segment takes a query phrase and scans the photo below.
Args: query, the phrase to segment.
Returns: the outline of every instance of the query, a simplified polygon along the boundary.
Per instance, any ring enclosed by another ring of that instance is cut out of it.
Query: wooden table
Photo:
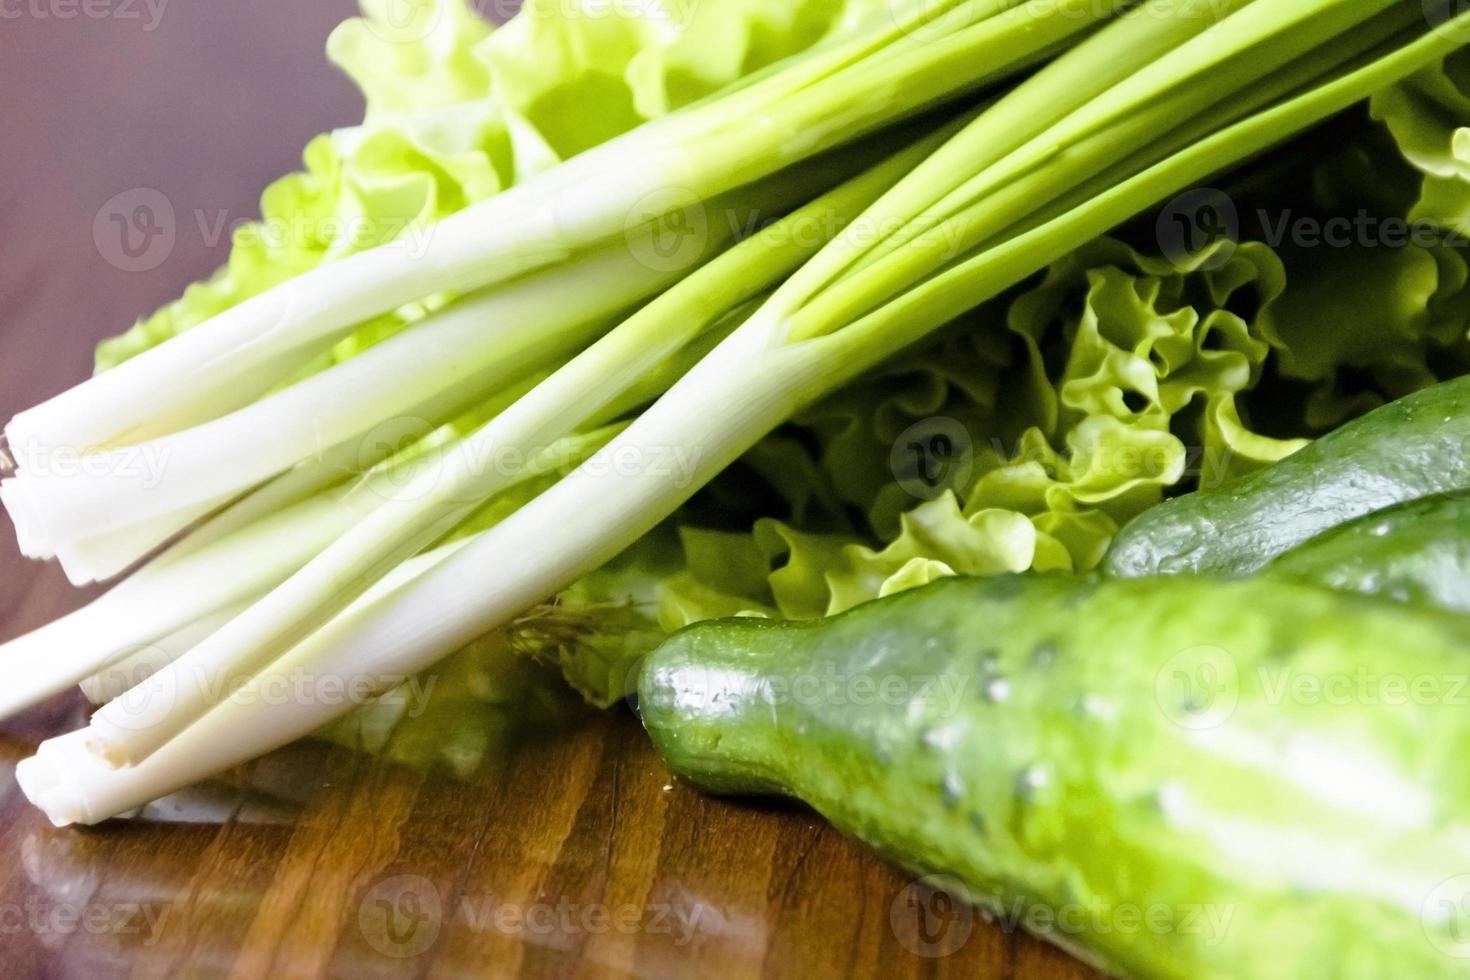
[[[381,754],[311,741],[292,747],[219,781],[163,802],[138,818],[88,830],[54,830],[18,794],[11,769],[43,739],[79,724],[83,706],[66,697],[0,726],[0,978],[557,976],[883,978],[914,976],[1084,978],[1094,974],[1049,946],[986,923],[885,865],[801,808],[713,801],[669,780],[629,711],[597,714],[578,707],[537,674],[510,678],[513,693],[491,704],[448,683],[435,707]],[[360,113],[355,93],[320,57],[326,32],[352,9],[348,0],[163,5],[113,3],[87,7],[46,0],[0,22],[0,256],[0,414],[4,417],[86,377],[92,347],[221,262],[228,239],[210,230],[252,216],[260,187],[292,167],[309,136]],[[94,239],[94,224],[110,199],[141,187],[164,194],[176,213],[177,238],[165,259],[146,272],[120,270]],[[19,560],[6,522],[0,549],[0,639],[18,635],[83,602],[55,568]]]

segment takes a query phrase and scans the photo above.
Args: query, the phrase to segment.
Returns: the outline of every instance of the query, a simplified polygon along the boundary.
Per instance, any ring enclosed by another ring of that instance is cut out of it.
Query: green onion
[[[132,403],[149,361],[126,378],[72,393],[16,420],[9,435],[124,449],[133,432],[186,440],[237,410],[292,425],[266,398],[258,379],[357,322],[402,304],[484,289],[460,304],[487,303],[617,252],[615,236],[640,195],[675,185],[710,203],[736,191],[747,203],[767,178],[839,145],[1046,63],[973,114],[948,106],[949,122],[852,178],[806,203],[664,286],[645,279],[629,291],[662,292],[611,328],[601,319],[630,299],[609,287],[606,305],[579,311],[521,357],[495,336],[460,375],[418,343],[443,327],[456,305],[333,370],[383,382],[396,412],[416,395],[451,415],[481,399],[493,406],[447,441],[398,458],[371,458],[359,468],[388,475],[430,458],[399,494],[360,508],[356,489],[336,488],[301,440],[235,482],[193,474],[117,523],[94,513],[118,488],[79,479],[54,496],[22,473],[4,492],[31,551],[53,551],[85,571],[102,568],[284,470],[134,579],[144,591],[189,567],[220,568],[215,585],[184,614],[155,616],[127,635],[158,650],[89,641],[123,606],[115,600],[16,643],[27,663],[11,707],[83,678],[95,695],[117,695],[84,730],[47,743],[17,770],[26,793],[59,822],[95,822],[319,728],[342,710],[308,697],[274,704],[265,692],[294,678],[366,678],[385,691],[610,561],[793,414],[1041,268],[1193,182],[1242,162],[1447,54],[1470,14],[1434,27],[1394,0],[1190,0],[1138,6],[1066,2],[948,3],[835,43],[604,146],[438,226],[432,259],[416,266],[383,249],[308,274],[199,328],[205,338],[151,360],[258,350],[202,380],[151,416]],[[482,530],[475,515],[532,473],[488,471],[476,464],[498,447],[526,454],[570,438],[592,454]],[[383,348],[423,356],[424,374],[402,386],[371,372]],[[39,652],[78,637],[83,650],[60,670],[38,665]],[[358,403],[323,440],[335,456],[361,426]],[[100,671],[117,664],[150,676],[133,689]],[[223,567],[255,547],[271,553],[250,570]],[[240,401],[220,379],[233,379],[253,394]],[[313,539],[279,540],[311,524]]]

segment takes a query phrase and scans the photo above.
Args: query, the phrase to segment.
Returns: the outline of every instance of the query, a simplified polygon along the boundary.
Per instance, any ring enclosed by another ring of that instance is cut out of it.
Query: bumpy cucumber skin
[[[1093,583],[1073,578],[1006,578],[944,580],[813,625],[733,621],[692,627],[653,653],[641,676],[640,707],[645,724],[673,772],[712,792],[791,795],[911,870],[952,875],[968,885],[973,900],[1010,915],[1031,907],[1075,916],[1049,937],[1116,974],[1152,978],[1285,980],[1465,977],[1470,961],[1442,953],[1449,924],[1422,918],[1442,882],[1469,871],[1470,713],[1462,704],[1324,704],[1282,694],[1283,678],[1352,676],[1359,668],[1384,676],[1461,678],[1470,665],[1464,618],[1278,580],[1215,581],[1190,577]],[[926,697],[856,699],[856,678],[897,679],[915,693],[928,677],[949,679]],[[1128,907],[1159,912],[1173,927],[1123,929]],[[842,696],[798,695],[799,679],[831,677]],[[1207,681],[1214,668],[1216,702],[1176,686],[1176,675]]]
[[[1322,534],[1267,565],[1266,573],[1333,588],[1470,613],[1470,492],[1432,496],[1377,512]]]
[[[1469,376],[1431,387],[1384,406],[1336,430],[1276,464],[1230,482],[1217,490],[1204,490],[1170,500],[1148,510],[1122,529],[1104,560],[1108,575],[1130,577],[1197,572],[1233,576],[1251,574],[1280,554],[1333,527],[1380,509],[1429,495],[1470,488],[1470,380]]]

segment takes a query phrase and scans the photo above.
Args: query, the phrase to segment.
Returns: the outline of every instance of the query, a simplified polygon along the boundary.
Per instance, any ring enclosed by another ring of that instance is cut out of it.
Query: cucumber
[[[712,793],[792,795],[913,872],[950,875],[967,885],[966,897],[1008,921],[1036,930],[1109,972],[1140,977],[1368,980],[1470,976],[1470,778],[1470,712],[1447,691],[1434,705],[1380,696],[1313,700],[1300,678],[1425,677],[1448,688],[1470,671],[1470,643],[1463,617],[1286,581],[1179,578],[1122,580],[1006,576],[992,579],[948,579],[811,624],[736,620],[690,627],[653,652],[640,673],[642,720],[673,773]]]
[[[1270,467],[1231,481],[1216,490],[1204,490],[1169,500],[1146,511],[1121,530],[1103,564],[1108,575],[1129,577],[1196,572],[1232,576],[1251,574],[1280,554],[1333,527],[1372,512],[1428,495],[1470,488],[1470,380],[1468,376],[1434,386],[1381,407],[1327,435]]]
[[[1290,551],[1267,566],[1266,573],[1358,593],[1382,595],[1389,598],[1470,613],[1470,492],[1432,496],[1374,513],[1331,530]]]

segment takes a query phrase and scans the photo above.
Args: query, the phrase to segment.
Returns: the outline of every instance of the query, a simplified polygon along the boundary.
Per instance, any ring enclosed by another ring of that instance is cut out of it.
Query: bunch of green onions
[[[95,604],[2,648],[10,666],[0,711],[13,712],[77,683],[102,705],[85,729],[47,742],[17,770],[24,792],[58,824],[100,822],[311,732],[350,707],[338,699],[266,697],[282,681],[365,678],[380,692],[498,627],[610,560],[791,415],[1037,270],[1182,188],[1264,151],[1457,48],[1470,19],[1401,0],[918,0],[889,19],[774,66],[697,105],[637,129],[433,226],[423,255],[392,244],[316,268],[15,418],[5,432],[21,468],[0,490],[28,556],[57,559],[77,584],[109,579],[168,546]],[[407,330],[325,371],[285,385],[294,372],[370,318],[416,302],[430,311]],[[91,464],[59,474],[26,462],[73,447]],[[673,229],[702,229],[672,256],[662,246]],[[424,422],[405,448],[394,425],[405,417]],[[129,464],[142,456],[167,462],[160,475]]]

